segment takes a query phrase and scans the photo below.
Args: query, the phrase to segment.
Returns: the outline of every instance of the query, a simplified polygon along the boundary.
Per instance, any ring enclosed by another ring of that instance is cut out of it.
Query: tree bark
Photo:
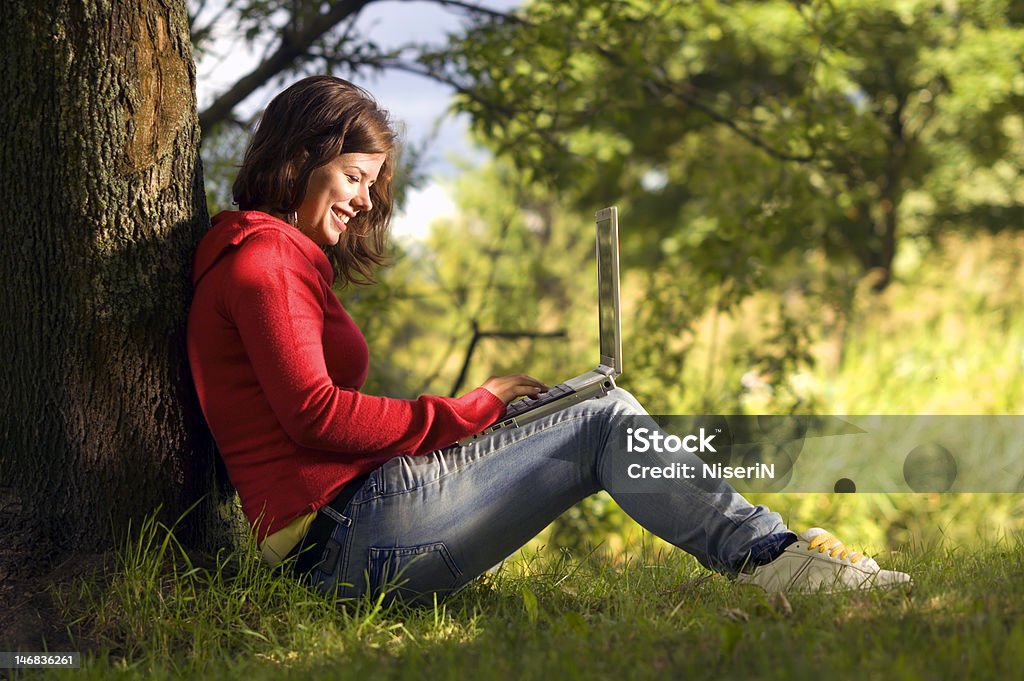
[[[0,30],[6,56],[0,65],[3,180],[0,184],[0,279],[6,286],[0,307],[0,513],[0,534],[29,541],[36,553],[106,549],[134,522],[160,508],[163,521],[174,522],[194,501],[205,499],[179,526],[178,537],[194,545],[207,539],[218,498],[214,493],[215,454],[197,407],[186,362],[184,336],[192,252],[208,225],[202,182],[193,62],[184,0],[4,0]]]

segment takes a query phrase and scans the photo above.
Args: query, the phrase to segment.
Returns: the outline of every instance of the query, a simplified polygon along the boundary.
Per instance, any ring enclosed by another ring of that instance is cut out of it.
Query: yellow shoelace
[[[840,559],[846,559],[848,555],[850,562],[854,564],[858,562],[865,556],[848,548],[837,538],[832,534],[825,532],[813,538],[808,547],[809,551],[817,549],[821,553],[829,552],[830,557],[836,557],[837,552]]]

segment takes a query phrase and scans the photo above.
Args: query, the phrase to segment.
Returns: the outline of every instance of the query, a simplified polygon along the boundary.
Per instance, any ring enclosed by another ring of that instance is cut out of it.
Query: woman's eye
[[[356,176],[350,175],[348,176],[347,176],[349,181],[353,183],[358,183],[360,179]]]

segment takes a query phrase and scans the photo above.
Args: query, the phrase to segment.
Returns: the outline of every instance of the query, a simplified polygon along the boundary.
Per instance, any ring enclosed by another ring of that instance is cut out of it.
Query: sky
[[[426,143],[422,168],[429,178],[424,186],[410,193],[406,206],[395,218],[393,228],[399,238],[416,239],[425,236],[432,220],[454,214],[455,206],[449,188],[458,171],[454,159],[468,159],[482,163],[487,154],[469,142],[467,118],[448,113],[451,96],[450,88],[425,78],[400,72],[386,72],[380,75],[368,75],[357,83],[369,90],[403,130],[403,139],[418,147]],[[357,26],[385,49],[409,42],[442,43],[448,33],[459,30],[463,22],[461,13],[443,8],[432,2],[412,0],[380,0],[369,5],[358,19]],[[199,109],[203,109],[218,94],[256,65],[258,59],[241,45],[232,44],[229,38],[231,26],[223,26],[211,55],[197,58]],[[240,112],[246,116],[259,112],[280,88],[274,86],[255,93],[241,105]],[[521,4],[519,0],[475,0],[475,4],[494,10],[509,10]]]

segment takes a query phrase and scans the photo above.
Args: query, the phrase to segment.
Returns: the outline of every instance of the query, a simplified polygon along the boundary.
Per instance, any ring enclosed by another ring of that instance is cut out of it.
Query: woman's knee
[[[647,412],[631,393],[622,388],[616,387],[610,391],[601,399],[607,401],[607,407],[614,415],[629,416],[647,415]]]
[[[617,433],[623,433],[631,426],[639,425],[639,419],[648,419],[648,414],[632,394],[620,388],[614,388],[602,397],[584,401],[571,408],[579,414],[584,416],[591,426],[598,429],[602,441],[606,442]]]

